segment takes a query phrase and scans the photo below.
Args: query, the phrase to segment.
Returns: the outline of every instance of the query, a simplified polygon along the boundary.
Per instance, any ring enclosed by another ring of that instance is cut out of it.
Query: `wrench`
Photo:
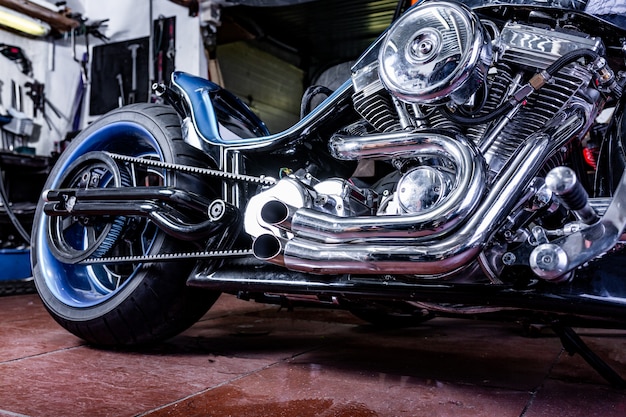
[[[131,88],[131,92],[129,93],[128,102],[131,103],[135,103],[135,95],[137,88],[137,67],[136,63],[137,59],[137,49],[141,46],[138,44],[132,44],[127,47],[131,52],[132,62]]]

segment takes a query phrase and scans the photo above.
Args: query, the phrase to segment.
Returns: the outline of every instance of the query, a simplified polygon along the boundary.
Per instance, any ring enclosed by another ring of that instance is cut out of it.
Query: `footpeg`
[[[567,208],[573,212],[583,223],[590,225],[596,223],[600,218],[593,208],[590,205],[588,201],[588,194],[579,181],[574,171],[570,168],[562,166],[552,169],[547,175],[545,181],[547,188],[555,194],[563,204]]]
[[[559,281],[559,277],[593,259],[604,254],[616,245],[626,225],[626,216],[624,216],[623,209],[626,205],[626,171],[622,176],[611,203],[603,216],[588,227],[566,236],[561,237],[547,244],[540,245],[533,250],[530,256],[531,268],[536,275],[550,281]],[[561,200],[566,200],[570,198],[579,204],[581,200],[576,194],[580,191],[573,191],[567,187],[563,190],[559,187],[555,187],[562,194],[558,196],[567,195]],[[587,212],[588,201],[581,205],[577,204],[573,207],[583,207],[575,210]]]

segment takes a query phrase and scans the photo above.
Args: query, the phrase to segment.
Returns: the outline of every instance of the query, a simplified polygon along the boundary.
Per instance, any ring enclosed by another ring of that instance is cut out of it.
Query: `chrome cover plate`
[[[484,81],[492,56],[490,38],[477,17],[470,9],[461,4],[435,1],[414,8],[403,15],[392,27],[387,34],[379,53],[380,76],[384,85],[394,96],[406,102],[423,104],[441,102],[449,98],[459,104],[465,103]]]

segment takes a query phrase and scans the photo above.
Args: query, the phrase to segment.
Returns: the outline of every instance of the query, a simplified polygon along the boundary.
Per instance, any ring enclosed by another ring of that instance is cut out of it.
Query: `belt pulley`
[[[210,169],[132,157],[105,152],[95,152],[84,155],[68,168],[68,181],[62,181],[60,185],[69,189],[50,190],[46,192],[47,198],[53,202],[48,204],[45,210],[56,225],[49,236],[55,257],[67,263],[94,264],[111,264],[176,261],[186,259],[210,259],[230,257],[239,257],[251,255],[251,250],[245,249],[130,256],[105,256],[121,235],[125,223],[124,208],[111,211],[114,220],[101,223],[97,234],[91,233],[95,237],[88,244],[88,248],[74,248],[63,239],[63,225],[69,217],[84,227],[93,227],[87,223],[100,214],[97,207],[106,214],[105,204],[98,204],[99,198],[110,199],[117,193],[115,189],[102,188],[101,179],[93,171],[100,167],[100,171],[106,171],[109,178],[107,186],[126,188],[131,186],[128,172],[122,163],[127,163],[212,177],[228,181],[237,181],[269,186],[275,183],[275,179],[237,174]],[[140,214],[150,218],[154,213],[146,208],[157,207],[157,204],[142,204],[146,213],[141,210],[129,214]],[[146,194],[148,199],[153,196],[148,192],[136,193],[131,189],[130,194]],[[213,214],[210,208],[216,204],[210,204],[208,216]],[[153,218],[158,223],[159,218]],[[115,205],[113,200],[111,207]]]

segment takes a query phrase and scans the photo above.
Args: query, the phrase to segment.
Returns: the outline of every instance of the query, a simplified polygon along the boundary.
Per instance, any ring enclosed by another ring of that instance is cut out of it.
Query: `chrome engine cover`
[[[380,77],[384,85],[394,96],[406,102],[423,104],[441,102],[449,98],[459,104],[466,102],[484,81],[492,56],[489,36],[474,13],[462,4],[443,2],[428,2],[409,11],[399,19],[388,32],[380,49],[379,58]]]
[[[515,22],[481,22],[476,14],[458,2],[430,1],[409,10],[352,68],[353,104],[362,119],[336,132],[328,141],[331,156],[339,160],[387,162],[394,170],[381,182],[372,182],[371,190],[354,188],[346,179],[333,179],[298,187],[298,178],[280,180],[289,183],[260,193],[245,211],[246,230],[255,240],[253,251],[258,258],[298,271],[317,273],[408,274],[437,280],[486,263],[478,257],[486,251],[501,259],[508,241],[494,247],[498,232],[525,231],[526,208],[535,191],[530,185],[548,168],[560,164],[574,141],[582,139],[605,102],[595,86],[593,69],[580,60],[572,60],[506,114],[495,112],[536,74],[567,53],[584,47],[603,55],[603,42],[571,27],[553,29]],[[489,279],[498,282],[497,268],[490,268]],[[452,109],[470,116],[454,118],[447,110]],[[489,27],[494,43],[484,28]],[[483,117],[495,113],[494,119]]]
[[[418,166],[408,171],[398,182],[396,195],[399,208],[406,213],[414,213],[426,211],[442,203],[454,187],[455,177],[455,173],[449,170],[445,170],[430,166]]]

